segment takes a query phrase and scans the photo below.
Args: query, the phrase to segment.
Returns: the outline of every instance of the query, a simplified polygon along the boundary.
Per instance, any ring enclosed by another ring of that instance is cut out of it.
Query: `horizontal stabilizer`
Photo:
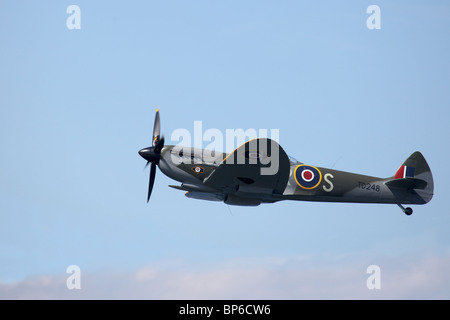
[[[399,178],[397,179],[388,181],[385,183],[389,188],[406,189],[410,190],[415,189],[425,189],[428,184],[425,180],[423,180],[415,178]]]

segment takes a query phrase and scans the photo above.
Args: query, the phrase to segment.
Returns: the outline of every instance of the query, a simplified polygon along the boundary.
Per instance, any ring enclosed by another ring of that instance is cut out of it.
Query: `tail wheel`
[[[413,209],[409,207],[406,208],[401,205],[402,204],[397,204],[405,214],[409,216],[410,215],[413,213]]]

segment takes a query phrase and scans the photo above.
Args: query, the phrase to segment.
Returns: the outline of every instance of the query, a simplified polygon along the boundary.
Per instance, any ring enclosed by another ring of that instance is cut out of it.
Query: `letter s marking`
[[[324,180],[329,184],[329,186],[325,186],[325,184],[323,187],[324,191],[329,192],[331,192],[332,191],[334,187],[333,183],[328,179],[333,178],[335,177],[332,174],[328,173],[327,172],[324,176]]]

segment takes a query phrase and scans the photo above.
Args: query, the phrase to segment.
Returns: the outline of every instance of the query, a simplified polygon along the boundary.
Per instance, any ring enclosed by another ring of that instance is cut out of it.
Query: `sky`
[[[446,199],[448,184],[450,81],[450,4],[446,1],[256,1],[19,1],[0,0],[0,299],[450,299],[450,213]],[[212,129],[279,129],[279,143],[289,155],[306,164],[389,178],[413,151],[421,151],[430,165],[435,185],[435,197],[426,205],[413,205],[414,214],[406,217],[396,205],[325,203],[286,201],[249,208],[186,198],[183,192],[167,187],[177,183],[158,171],[150,203],[146,203],[148,172],[138,150],[151,144],[155,109],[160,108],[161,130],[170,145],[172,132],[181,128],[193,132],[195,121],[201,121],[203,130]],[[380,29],[369,29],[367,8],[375,3],[380,9]],[[72,11],[66,12],[70,4],[80,7],[80,29],[69,29]],[[80,289],[68,289],[71,265],[79,266]],[[371,265],[378,265],[380,288],[368,289]]]

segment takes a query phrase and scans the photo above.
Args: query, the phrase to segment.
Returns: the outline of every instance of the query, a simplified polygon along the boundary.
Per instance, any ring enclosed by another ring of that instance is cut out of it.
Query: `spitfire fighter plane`
[[[406,215],[411,215],[413,211],[410,207],[405,208],[403,204],[426,204],[432,199],[434,186],[432,174],[426,160],[420,152],[415,152],[405,160],[392,177],[382,178],[346,172],[304,164],[290,158],[276,141],[266,138],[253,139],[245,143],[229,154],[194,148],[187,149],[172,145],[164,146],[164,136],[160,136],[160,123],[159,110],[157,110],[154,124],[152,146],[140,150],[139,154],[151,165],[147,201],[149,201],[155,180],[156,166],[167,176],[181,183],[181,185],[169,185],[173,188],[185,191],[185,195],[189,198],[223,202],[230,205],[255,206],[265,203],[272,203],[283,200],[295,200],[329,202],[397,204]]]

